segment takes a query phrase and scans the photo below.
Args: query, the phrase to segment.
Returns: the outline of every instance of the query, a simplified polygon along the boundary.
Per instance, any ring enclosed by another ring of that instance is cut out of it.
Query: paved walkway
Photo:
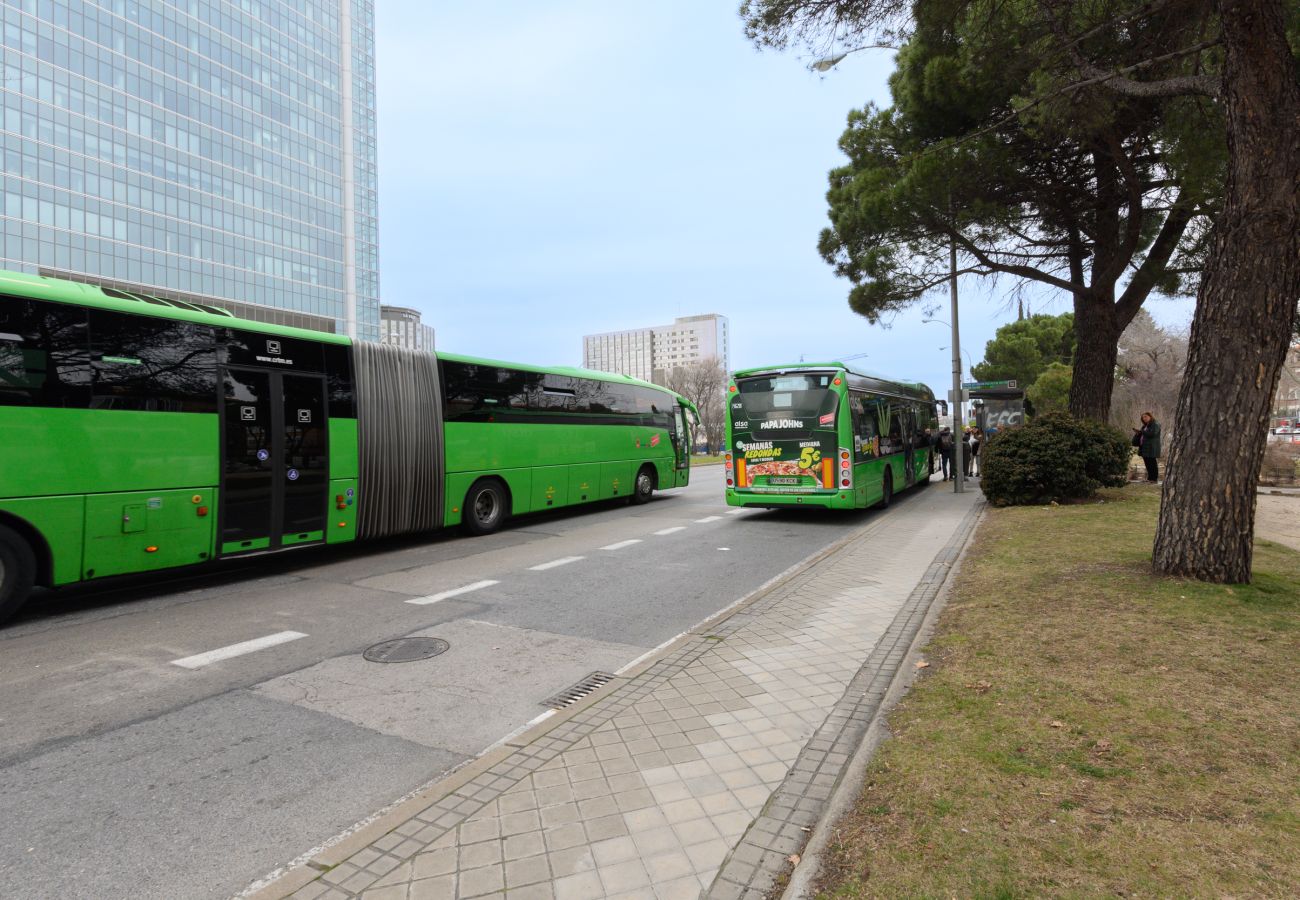
[[[790,866],[787,858],[803,846],[913,642],[981,508],[978,490],[955,496],[938,483],[912,495],[809,565],[736,609],[696,629],[579,705],[521,735],[259,892],[260,898],[403,900],[462,897],[558,898],[760,898]]]
[[[1255,537],[1273,541],[1300,551],[1300,491],[1283,491],[1278,488],[1270,491],[1261,490],[1257,500],[1255,530]]]

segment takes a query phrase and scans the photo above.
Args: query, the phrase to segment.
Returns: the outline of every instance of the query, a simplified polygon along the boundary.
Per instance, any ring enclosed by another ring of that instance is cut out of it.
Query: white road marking
[[[501,582],[495,580],[483,580],[455,589],[424,597],[416,598],[405,601],[410,604],[419,605],[425,605],[435,603],[453,597],[495,585]]]
[[[528,568],[532,571],[540,571],[558,567],[582,560],[584,556],[572,556],[558,559]]]
[[[743,508],[738,508],[727,511],[727,515],[738,515],[748,511]]]
[[[731,549],[728,547],[721,547],[717,548],[720,551],[728,551]]]
[[[605,550],[618,550],[641,542],[641,539],[629,539],[601,547],[598,549]]]
[[[171,661],[172,664],[189,669],[197,669],[210,664],[309,636],[296,631],[284,631],[278,633],[212,650],[207,652]]]
[[[721,516],[714,515],[699,519],[694,521],[699,524],[704,524],[712,522],[721,520]]]
[[[686,529],[686,526],[676,526],[654,532],[655,535],[668,535]]]

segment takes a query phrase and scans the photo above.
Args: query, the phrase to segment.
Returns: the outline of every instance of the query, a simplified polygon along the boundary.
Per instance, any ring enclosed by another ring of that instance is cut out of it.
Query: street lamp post
[[[963,443],[955,429],[958,422],[965,423],[962,410],[961,358],[959,331],[956,246],[954,239],[950,243],[950,292],[951,308],[953,393],[954,407],[954,430],[953,434],[954,454],[954,493],[965,492],[964,479]]]

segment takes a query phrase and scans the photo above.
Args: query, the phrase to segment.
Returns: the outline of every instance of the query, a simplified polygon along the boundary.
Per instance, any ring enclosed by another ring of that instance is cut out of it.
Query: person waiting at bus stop
[[[952,457],[954,445],[952,433],[948,426],[942,426],[936,440],[936,449],[940,456],[943,481],[947,481],[956,476],[952,467]]]

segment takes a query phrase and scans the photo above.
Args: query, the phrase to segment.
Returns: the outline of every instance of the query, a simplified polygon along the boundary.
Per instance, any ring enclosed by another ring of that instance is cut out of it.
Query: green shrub
[[[1062,413],[1050,413],[1038,417],[1019,427],[994,435],[980,451],[981,487],[989,502],[999,506],[1030,504],[1089,497],[1100,487],[1117,487],[1125,484],[1131,452],[1131,441],[1117,428],[1096,422],[1076,420]]]

